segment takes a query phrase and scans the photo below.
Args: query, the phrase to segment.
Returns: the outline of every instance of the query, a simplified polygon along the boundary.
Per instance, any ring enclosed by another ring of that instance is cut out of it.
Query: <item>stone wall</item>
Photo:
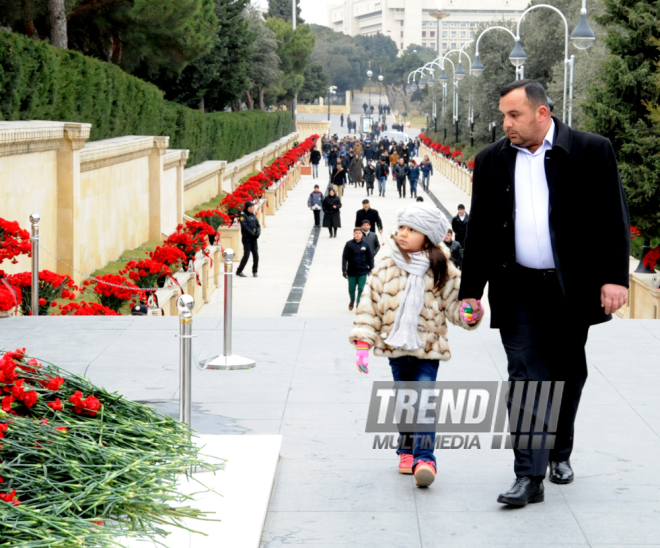
[[[296,128],[299,135],[299,141],[302,142],[313,135],[318,135],[319,139],[316,144],[316,148],[320,150],[322,145],[321,138],[325,135],[329,135],[330,129],[330,121],[312,121],[298,120],[296,123]]]
[[[223,161],[209,161],[184,170],[189,154],[188,150],[168,150],[169,137],[129,136],[87,143],[91,124],[47,121],[0,122],[0,217],[18,221],[22,228],[30,229],[29,217],[33,212],[41,215],[40,231],[41,241],[40,268],[69,275],[78,283],[88,274],[116,259],[127,249],[133,249],[148,240],[164,240],[183,220],[184,211],[208,200],[223,191],[228,192],[236,188],[240,179],[261,168],[288,150],[298,138],[298,133],[293,133],[258,151],[229,164]],[[9,273],[30,271],[30,258],[22,257],[16,265],[4,263],[2,268]]]
[[[229,193],[235,190],[241,180],[251,174],[257,172],[293,147],[293,143],[300,138],[298,133],[292,133],[254,153],[246,155],[236,161],[228,163],[224,161],[208,161],[183,170],[184,188],[184,212],[212,199],[222,192]]]

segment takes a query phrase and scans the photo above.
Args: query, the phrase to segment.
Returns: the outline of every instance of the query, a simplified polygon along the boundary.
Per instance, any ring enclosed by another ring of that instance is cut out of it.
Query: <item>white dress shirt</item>
[[[545,169],[545,153],[553,147],[555,124],[553,120],[551,126],[547,133],[541,146],[533,153],[526,148],[510,145],[519,150],[516,158],[515,177],[515,238],[516,262],[528,268],[541,269],[554,269],[555,265],[552,250],[549,225],[549,192]]]

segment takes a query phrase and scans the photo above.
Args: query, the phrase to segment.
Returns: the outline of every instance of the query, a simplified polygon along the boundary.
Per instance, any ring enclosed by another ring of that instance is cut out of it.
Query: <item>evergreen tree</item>
[[[632,224],[640,230],[647,241],[651,238],[660,236],[660,187],[658,175],[660,171],[660,131],[654,120],[654,113],[658,113],[660,68],[660,50],[656,44],[660,34],[660,7],[657,1],[627,0],[604,0],[605,13],[599,18],[599,23],[608,26],[606,42],[610,55],[597,81],[589,90],[589,100],[584,106],[587,118],[584,127],[589,130],[609,138],[617,152],[620,172],[629,203]]]
[[[320,97],[325,97],[328,91],[329,81],[328,75],[325,72],[323,66],[317,63],[310,63],[307,67],[304,74],[305,80],[304,84],[299,94],[299,100],[302,102],[312,103]]]
[[[235,110],[241,107],[237,101],[250,89],[250,63],[252,42],[256,39],[256,33],[252,31],[244,12],[249,0],[215,0],[215,14],[219,23],[211,50],[179,72],[168,68],[154,68],[144,63],[137,72],[140,77],[152,82],[165,91],[166,98],[208,112],[221,111],[230,106]]]
[[[292,22],[292,0],[268,0],[268,11],[267,15],[269,19],[274,17],[281,19],[290,23]],[[301,17],[300,0],[296,0],[296,21],[297,25],[304,24],[305,22]]]

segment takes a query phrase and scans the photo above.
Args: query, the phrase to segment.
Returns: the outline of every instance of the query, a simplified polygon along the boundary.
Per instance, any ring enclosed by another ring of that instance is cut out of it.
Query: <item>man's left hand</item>
[[[627,303],[628,295],[628,291],[626,287],[615,284],[604,284],[601,289],[601,306],[605,308],[605,313],[610,314],[615,312]]]

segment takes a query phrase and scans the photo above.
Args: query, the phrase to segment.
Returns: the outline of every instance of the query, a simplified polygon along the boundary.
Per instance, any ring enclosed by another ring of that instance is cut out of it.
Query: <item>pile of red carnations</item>
[[[455,162],[467,168],[468,170],[473,171],[474,167],[474,157],[469,159],[467,162],[464,162],[463,151],[457,149],[453,149],[448,145],[444,145],[438,142],[433,142],[430,137],[420,133],[419,138],[423,144],[429,148],[434,152],[454,161]]]
[[[225,196],[218,209],[208,210],[197,213],[194,218],[204,219],[211,224],[209,220],[220,216],[224,224],[215,226],[216,231],[219,226],[231,226],[233,219],[237,217],[244,208],[246,202],[258,200],[263,197],[267,189],[286,176],[290,169],[307,154],[312,150],[318,139],[319,135],[313,135],[275,160],[269,166],[264,166],[261,172],[249,178],[239,186],[231,193]]]
[[[0,263],[4,260],[10,260],[14,265],[18,262],[16,258],[21,255],[26,255],[31,256],[32,245],[30,240],[30,236],[28,231],[20,228],[18,222],[14,221],[10,221],[0,218]]]
[[[46,315],[50,307],[57,307],[55,300],[60,298],[72,300],[75,298],[78,288],[68,276],[63,276],[48,270],[39,271],[39,315]],[[6,280],[8,284],[21,290],[21,300],[19,308],[23,315],[31,315],[31,292],[32,282],[30,271],[6,276]]]
[[[201,461],[186,426],[137,403],[131,402],[91,384],[87,379],[70,374],[51,364],[43,363],[25,356],[25,348],[0,355],[0,545],[15,548],[60,548],[78,546],[96,548],[115,546],[117,537],[144,537],[155,539],[161,532],[163,523],[181,526],[181,518],[201,518],[201,511],[177,504],[191,499],[177,492],[177,479],[195,467],[211,468]]]

